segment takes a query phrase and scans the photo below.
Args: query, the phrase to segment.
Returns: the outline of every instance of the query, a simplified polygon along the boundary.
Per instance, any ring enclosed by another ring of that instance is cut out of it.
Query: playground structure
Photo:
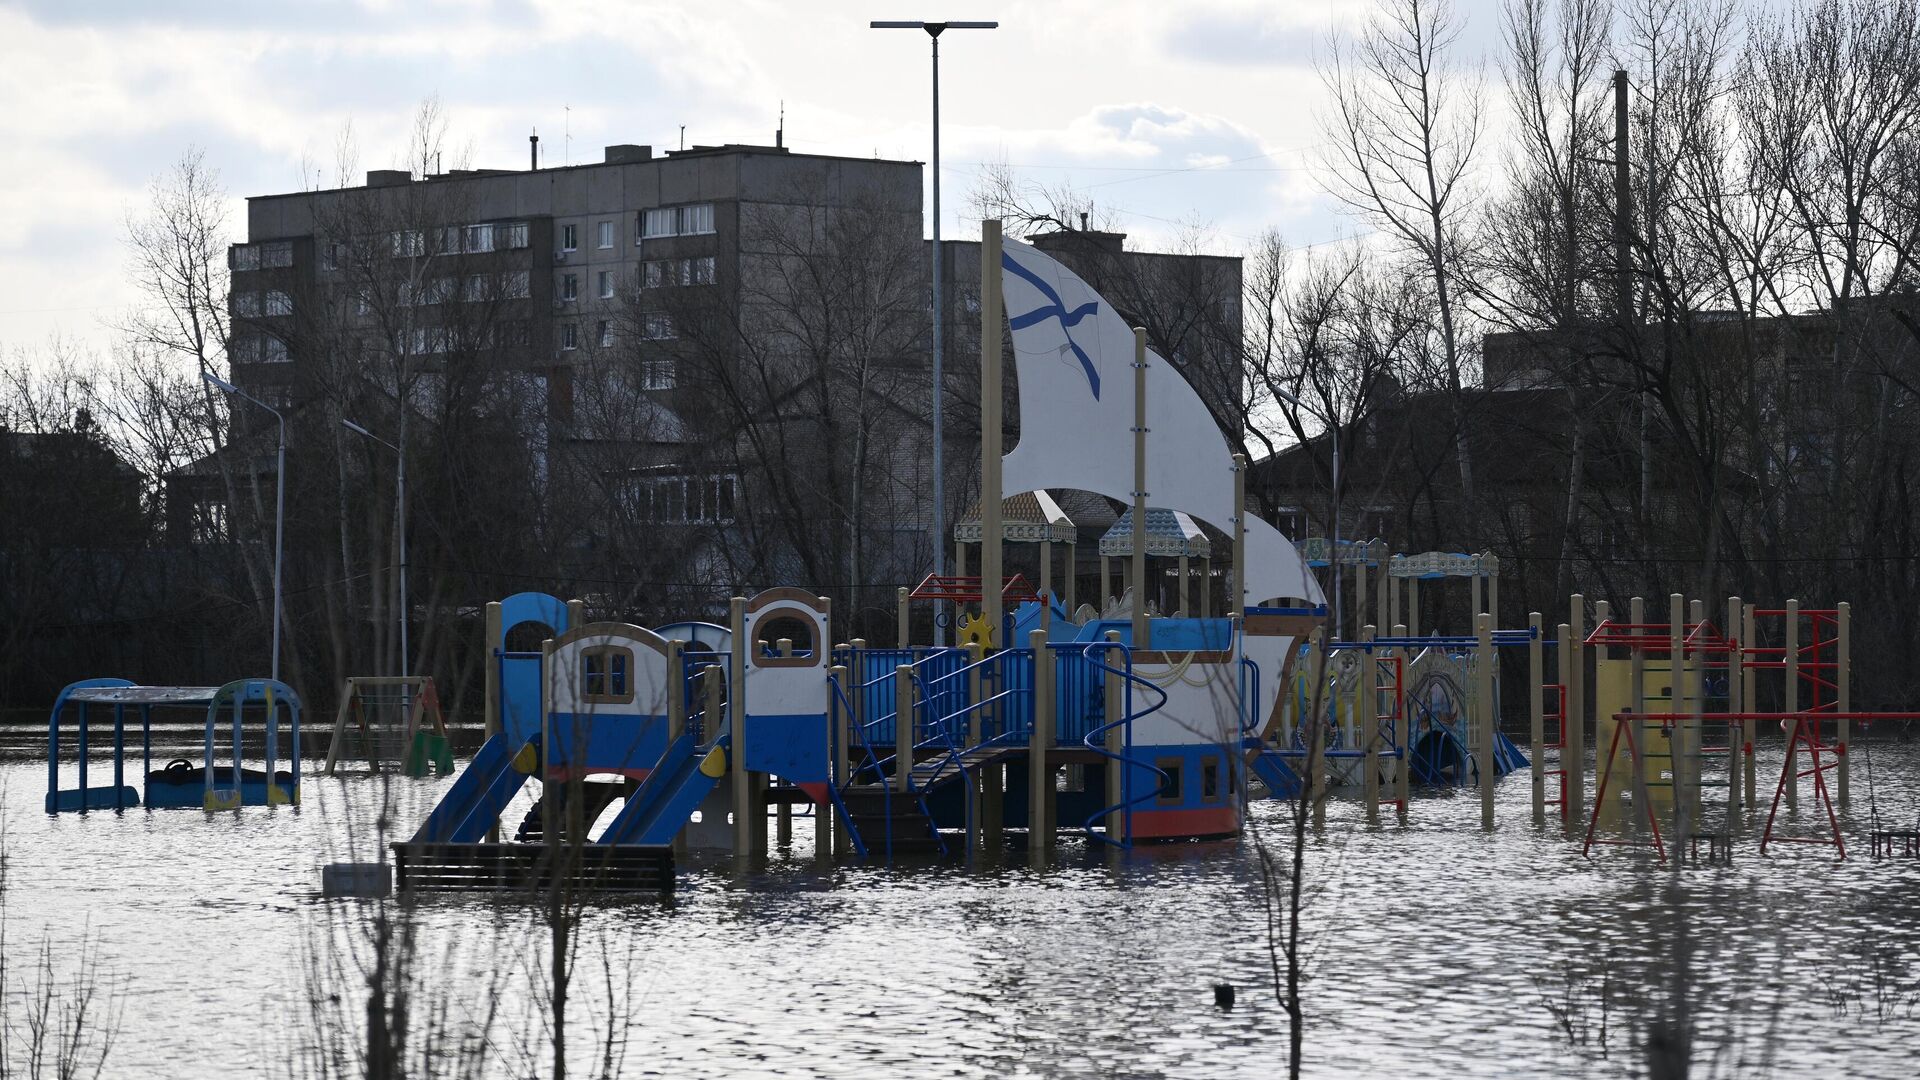
[[[454,772],[452,753],[434,681],[430,676],[348,677],[342,691],[324,767],[325,775],[336,776],[342,752],[351,740],[356,743],[370,771],[379,771],[383,762],[396,762],[408,776],[424,776],[430,766],[440,776]]]
[[[104,809],[200,807],[208,811],[234,809],[244,805],[278,805],[299,803],[301,706],[298,696],[285,684],[266,679],[237,680],[218,687],[141,686],[120,678],[97,678],[69,684],[57,696],[48,721],[48,788],[44,806],[48,813]],[[155,710],[178,710],[203,713],[205,724],[203,760],[198,766],[186,759],[174,759],[158,771],[153,768],[152,741]],[[112,708],[111,786],[91,786],[90,706]],[[126,782],[127,710],[138,710],[145,795]],[[68,706],[74,707],[73,743],[77,787],[62,788],[62,730]],[[250,715],[260,727],[264,743],[262,769],[244,766],[244,737]],[[288,768],[278,769],[282,714],[288,724]],[[222,730],[230,736],[228,761],[216,762],[217,734]]]

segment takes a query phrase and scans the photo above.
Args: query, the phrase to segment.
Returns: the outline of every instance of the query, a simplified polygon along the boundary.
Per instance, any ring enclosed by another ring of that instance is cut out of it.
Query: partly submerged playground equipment
[[[238,680],[219,687],[140,686],[123,679],[103,678],[72,683],[57,696],[48,722],[48,790],[44,807],[48,813],[138,807],[144,801],[140,792],[126,781],[128,711],[137,711],[145,805],[151,808],[197,807],[212,811],[248,806],[299,803],[301,706],[298,696],[285,684],[265,679]],[[200,764],[177,758],[156,771],[151,753],[155,711],[172,711],[205,716],[204,756]],[[94,710],[112,710],[111,786],[90,786],[95,747],[90,740]],[[243,762],[244,737],[250,725],[259,725],[264,745],[262,768],[247,768]],[[62,788],[63,732],[71,706],[71,745],[76,767],[76,787]],[[287,728],[288,768],[278,768],[283,716]],[[215,759],[222,735],[229,754],[224,764]]]
[[[336,775],[343,755],[351,743],[356,747],[350,757],[366,760],[370,771],[379,771],[384,763],[396,763],[408,776],[425,776],[429,769],[442,776],[454,772],[454,762],[434,680],[428,676],[349,677],[343,688],[323,770],[327,776]]]

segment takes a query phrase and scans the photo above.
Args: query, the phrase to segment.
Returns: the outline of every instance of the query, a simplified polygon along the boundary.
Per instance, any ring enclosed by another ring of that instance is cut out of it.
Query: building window
[[[649,238],[709,234],[714,232],[714,216],[712,203],[653,209],[645,211],[642,223],[642,237]]]
[[[577,250],[577,225],[567,224],[562,227],[562,237],[561,250],[570,252]]]
[[[517,222],[495,226],[496,242],[500,247],[508,249],[524,249],[529,246],[527,222]]]
[[[252,318],[259,317],[261,313],[261,300],[260,293],[252,291],[234,293],[232,299],[233,313],[235,317],[244,318]]]
[[[191,542],[199,544],[220,543],[226,541],[228,533],[227,522],[227,507],[224,501],[213,498],[195,499],[192,506],[190,530]]]
[[[706,256],[689,260],[689,284],[698,285],[710,285],[716,282],[716,262],[714,256]]]
[[[261,339],[260,352],[260,360],[264,363],[280,363],[285,362],[290,358],[287,343],[281,338],[269,336]]]
[[[643,287],[652,288],[667,286],[710,285],[716,281],[716,262],[713,256],[693,258],[652,260],[643,263]]]
[[[737,479],[731,474],[690,476],[682,475],[631,475],[621,489],[621,500],[638,520],[660,524],[727,524],[734,520]]]
[[[396,257],[418,257],[425,254],[425,237],[419,230],[399,230],[390,234],[391,253]]]
[[[567,274],[562,276],[561,291],[561,301],[570,302],[577,299],[578,285],[577,274]]]
[[[612,323],[607,320],[600,320],[597,325],[596,339],[599,347],[610,347],[613,343],[613,330]]]
[[[583,667],[582,698],[585,703],[629,704],[635,698],[631,677],[634,655],[631,649],[617,646],[596,646],[582,651]]]
[[[562,325],[561,332],[561,350],[575,350],[578,346],[578,326],[570,322]]]
[[[259,268],[259,249],[251,245],[232,245],[229,251],[229,265],[231,271],[251,271]]]
[[[641,325],[641,336],[643,340],[657,341],[674,339],[675,334],[671,316],[664,312],[648,312],[643,314]]]
[[[603,299],[612,299],[615,295],[614,273],[610,271],[601,271],[598,276],[599,296]]]
[[[289,293],[277,290],[269,290],[264,295],[264,314],[268,316],[287,316],[293,314],[293,302]]]
[[[260,262],[263,268],[284,268],[293,266],[292,243],[283,241],[262,245]]]
[[[461,249],[467,252],[491,252],[495,246],[495,239],[493,225],[466,225]]]
[[[327,242],[321,246],[321,261],[323,269],[330,272],[338,271],[349,258],[346,244],[338,242]]]
[[[675,363],[670,360],[652,360],[644,362],[641,366],[642,389],[652,391],[673,389],[675,385]]]
[[[1220,766],[1218,760],[1210,756],[1202,761],[1202,783],[1201,800],[1208,802],[1216,801],[1220,796]]]
[[[600,221],[598,225],[598,248],[603,249],[611,249],[614,245],[614,223],[610,221]]]

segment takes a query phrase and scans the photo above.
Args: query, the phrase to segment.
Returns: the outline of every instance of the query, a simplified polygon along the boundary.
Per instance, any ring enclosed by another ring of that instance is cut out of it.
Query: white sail
[[[1110,304],[1074,273],[1034,247],[1009,239],[1004,242],[1001,279],[1019,383],[1020,442],[1003,458],[1002,491],[1012,493],[1049,488],[1078,488],[1130,503],[1133,497],[1133,332]],[[1146,486],[1150,505],[1183,511],[1230,532],[1234,509],[1234,481],[1230,446],[1199,396],[1173,366],[1148,349],[1146,370],[1148,447]],[[1285,596],[1323,603],[1321,592],[1290,543],[1270,524],[1248,517],[1247,601],[1255,603]]]

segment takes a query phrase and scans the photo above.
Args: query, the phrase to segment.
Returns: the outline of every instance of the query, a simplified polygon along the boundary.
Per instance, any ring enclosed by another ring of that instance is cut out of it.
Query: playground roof
[[[72,690],[65,695],[67,701],[124,705],[206,705],[212,702],[219,688],[213,687],[146,686],[127,686],[123,687],[85,687]]]
[[[1159,557],[1182,557],[1211,558],[1211,545],[1203,530],[1189,515],[1172,509],[1151,507],[1146,511],[1147,555]],[[1104,556],[1130,556],[1132,552],[1132,510],[1128,508],[1100,539],[1098,552]]]
[[[1010,542],[1073,542],[1076,538],[1075,525],[1045,489],[1013,495],[1002,501],[1003,539]],[[953,540],[976,544],[982,540],[982,525],[978,501],[953,528]]]

